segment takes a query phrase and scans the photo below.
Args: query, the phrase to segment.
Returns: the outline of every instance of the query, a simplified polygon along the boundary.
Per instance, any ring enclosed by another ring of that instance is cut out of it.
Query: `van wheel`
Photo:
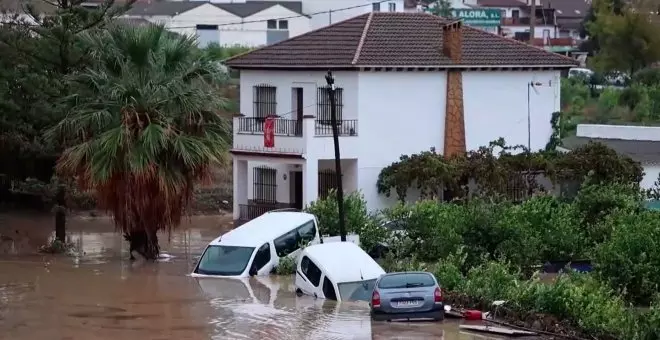
[[[301,289],[297,288],[295,292],[296,296],[300,297],[303,296],[303,291],[302,293]]]

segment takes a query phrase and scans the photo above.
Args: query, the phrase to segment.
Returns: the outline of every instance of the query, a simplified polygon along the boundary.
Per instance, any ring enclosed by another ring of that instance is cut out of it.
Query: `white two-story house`
[[[324,76],[330,69],[335,78],[343,189],[347,192],[361,190],[371,211],[392,205],[393,199],[377,193],[376,182],[381,170],[405,155],[431,150],[450,156],[475,149],[503,136],[509,144],[529,144],[535,150],[545,147],[551,134],[550,116],[560,108],[560,72],[576,65],[574,60],[536,48],[520,42],[424,13],[388,13],[372,12],[230,59],[226,64],[240,71],[240,111],[233,120],[234,219],[240,221],[247,220],[276,207],[305,207],[335,186],[333,141],[330,120],[331,108]],[[264,129],[265,116],[275,115],[274,145],[265,142]]]

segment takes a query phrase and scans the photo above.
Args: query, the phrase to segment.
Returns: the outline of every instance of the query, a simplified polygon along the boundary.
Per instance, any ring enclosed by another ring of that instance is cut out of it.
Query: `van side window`
[[[321,270],[306,256],[304,256],[301,261],[301,268],[302,272],[315,287],[319,287],[321,276]]]
[[[324,294],[326,299],[333,300],[337,300],[336,292],[332,283],[327,277],[325,277],[322,289],[323,293]]]
[[[288,255],[293,252],[299,248],[298,239],[298,234],[296,230],[293,230],[275,239],[274,242],[275,249],[278,257],[283,257]]]
[[[297,250],[300,249],[301,244],[306,246],[310,242],[316,237],[316,227],[314,224],[314,220],[310,220],[310,221],[299,227],[279,237],[274,240],[275,249],[278,257],[284,257]]]
[[[314,220],[311,220],[302,226],[298,228],[297,229],[299,236],[301,242],[305,245],[306,245],[313,240],[316,236],[316,228],[314,224]]]
[[[267,243],[263,245],[257,250],[257,252],[253,261],[252,267],[257,269],[255,270],[259,270],[269,263],[271,259],[270,247],[269,243]]]

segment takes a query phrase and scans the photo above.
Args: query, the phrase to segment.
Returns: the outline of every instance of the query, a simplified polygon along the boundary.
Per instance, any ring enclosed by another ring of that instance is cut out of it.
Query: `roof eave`
[[[576,62],[575,64],[571,64],[523,65],[277,65],[271,64],[253,65],[234,63],[227,63],[228,66],[234,69],[242,69],[267,70],[271,69],[292,70],[340,70],[352,69],[354,70],[368,68],[382,69],[403,68],[409,69],[413,68],[424,69],[434,68],[445,69],[537,69],[541,68],[548,69],[568,69],[580,65]]]

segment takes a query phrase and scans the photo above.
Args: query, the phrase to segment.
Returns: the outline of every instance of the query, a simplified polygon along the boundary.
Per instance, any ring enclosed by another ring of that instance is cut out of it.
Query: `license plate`
[[[421,303],[421,301],[417,300],[409,300],[405,301],[400,301],[396,302],[396,307],[404,308],[413,307],[419,306]]]

